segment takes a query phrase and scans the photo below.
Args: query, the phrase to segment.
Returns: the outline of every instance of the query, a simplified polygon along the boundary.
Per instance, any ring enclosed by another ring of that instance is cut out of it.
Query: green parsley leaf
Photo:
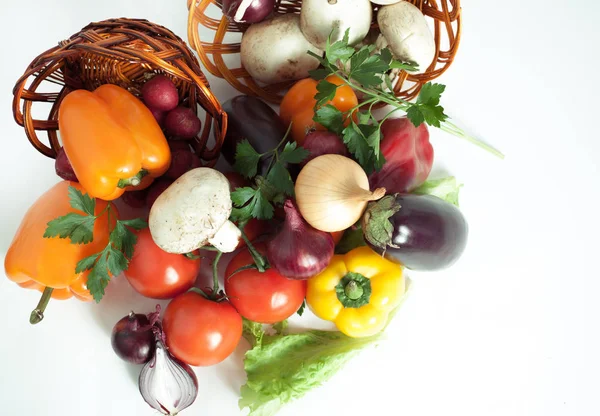
[[[130,231],[124,224],[126,221],[118,220],[114,228],[109,237],[110,243],[114,244],[115,248],[124,252],[126,256],[130,259],[133,255],[134,247],[137,241],[137,235]]]
[[[112,276],[116,276],[120,275],[123,271],[127,269],[129,262],[123,253],[123,252],[110,245],[108,246],[107,265],[109,271]]]
[[[415,65],[411,63],[404,63],[393,59],[389,65],[390,69],[398,69],[403,70],[409,72],[414,72],[418,71],[418,67]]]
[[[372,125],[360,124],[358,126],[365,140],[368,145],[372,150],[373,159],[374,164],[374,168],[377,170],[381,169],[385,161],[380,149],[381,134],[379,126]]]
[[[279,160],[283,163],[297,164],[300,163],[309,156],[310,152],[302,146],[298,147],[296,142],[288,142],[279,156]]]
[[[319,81],[325,78],[331,74],[331,71],[325,68],[318,68],[313,70],[307,71],[309,72],[309,76],[313,79]]]
[[[365,87],[379,86],[383,81],[383,77],[389,68],[388,64],[382,60],[379,54],[368,56],[358,67],[352,67],[351,77],[360,83]]]
[[[316,87],[318,92],[314,97],[316,101],[315,108],[318,108],[330,101],[334,98],[338,87],[338,85],[329,82],[325,80],[321,80]]]
[[[388,66],[388,70],[393,61],[393,56],[389,48],[386,47],[380,51],[380,57],[382,61],[383,62]]]
[[[108,272],[107,256],[108,252],[106,248],[105,250],[101,252],[95,265],[88,275],[87,286],[94,299],[97,303],[101,300],[105,293],[105,289],[110,281],[110,276]]]
[[[358,70],[365,60],[369,57],[370,53],[367,45],[363,47],[353,54],[350,60],[350,69],[351,67],[350,77],[354,79],[354,72]]]
[[[75,209],[79,210],[91,216],[95,216],[95,198],[90,197],[87,193],[84,194],[76,188],[69,185],[68,192],[71,207]]]
[[[338,60],[344,63],[355,53],[355,49],[351,46],[348,45],[349,39],[349,29],[347,29],[342,39],[333,43],[334,44],[329,44],[329,40],[328,38],[326,49],[326,59],[330,64],[335,65],[337,64]]]
[[[141,218],[134,218],[136,219],[124,220],[119,220],[119,222],[126,226],[130,227],[136,230],[140,230],[145,228],[148,227],[148,223],[146,221]]]
[[[316,111],[313,120],[328,129],[328,130],[340,135],[344,129],[344,118],[342,112],[333,106],[331,105],[325,105]]]
[[[259,219],[271,219],[274,213],[274,209],[272,205],[269,201],[264,195],[259,188],[254,199],[254,205],[252,211],[252,217]]]
[[[434,126],[439,128],[441,126],[441,122],[446,120],[448,117],[443,111],[443,107],[439,106],[432,106],[420,105],[419,108],[425,119],[425,122],[429,125]]]
[[[245,138],[244,140],[237,144],[234,167],[239,173],[249,178],[251,178],[255,176],[257,172],[257,167],[261,156]]]
[[[300,316],[302,316],[306,307],[306,301],[304,300],[300,307],[297,311],[296,313]]]
[[[408,118],[412,123],[415,127],[419,127],[425,120],[425,118],[418,105],[412,105],[408,108],[407,112],[407,116]]]
[[[239,207],[243,206],[255,196],[256,190],[251,187],[241,187],[243,188],[238,188],[234,190],[231,194],[232,201],[234,205]]]
[[[393,91],[394,89],[394,87],[389,76],[385,75],[383,78],[386,86],[389,91]]]
[[[72,244],[86,244],[93,241],[93,230],[96,217],[74,213],[68,213],[49,222],[43,236],[45,238],[59,237],[60,239],[69,238]]]
[[[283,193],[292,197],[294,193],[294,184],[291,178],[289,173],[282,163],[281,161],[277,161],[272,167],[269,172],[266,179],[271,184],[276,188],[278,192]]]
[[[343,130],[343,141],[347,146],[349,151],[355,156],[359,163],[368,174],[372,172],[373,168],[373,154],[362,132],[353,120],[353,122]]]
[[[445,85],[441,84],[428,82],[422,86],[421,90],[417,99],[417,104],[426,104],[432,106],[438,105],[440,101],[441,95],[445,90]]]
[[[95,253],[91,255],[84,258],[77,263],[75,271],[77,273],[81,273],[87,270],[88,270],[92,269],[100,254],[101,253]]]
[[[309,50],[308,52],[307,50],[307,54],[316,59],[321,63],[321,65],[328,67],[328,61],[323,58],[322,56],[318,55],[313,52]]]

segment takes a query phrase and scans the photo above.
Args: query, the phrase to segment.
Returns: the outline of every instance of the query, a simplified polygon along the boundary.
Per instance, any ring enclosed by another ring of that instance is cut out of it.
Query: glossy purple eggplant
[[[222,107],[228,116],[228,126],[226,136],[221,149],[222,155],[229,164],[234,165],[237,144],[245,138],[258,153],[265,153],[275,148],[281,141],[285,135],[287,128],[274,110],[266,103],[255,97],[243,95],[239,95],[223,103]],[[264,157],[260,162],[258,174],[264,175],[269,167],[271,157]]]
[[[372,249],[393,261],[398,262],[410,269],[428,271],[439,270],[450,266],[457,261],[465,249],[468,237],[468,225],[460,210],[455,206],[435,196],[427,195],[395,194],[386,196],[376,203],[370,203],[363,217],[362,224],[365,240]]]

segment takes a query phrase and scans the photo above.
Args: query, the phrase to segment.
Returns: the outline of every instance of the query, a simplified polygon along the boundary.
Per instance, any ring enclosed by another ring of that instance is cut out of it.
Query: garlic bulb
[[[347,229],[358,221],[366,208],[368,202],[380,199],[385,195],[385,188],[379,188],[372,192],[369,189],[368,177],[360,165],[351,159],[340,155],[328,154],[319,156],[307,163],[298,176],[295,186],[296,201],[302,217],[313,227],[319,230],[327,232],[341,231]]]

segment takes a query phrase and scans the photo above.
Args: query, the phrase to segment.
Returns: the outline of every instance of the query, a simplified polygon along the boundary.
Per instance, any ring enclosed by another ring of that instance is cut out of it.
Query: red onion
[[[270,264],[284,276],[291,279],[307,279],[321,272],[330,262],[334,253],[334,244],[332,236],[328,233],[317,230],[308,224],[302,217],[296,205],[292,200],[288,199],[284,205],[286,217],[283,227],[275,237],[267,243],[267,257]]]
[[[272,13],[275,5],[275,0],[223,0],[222,7],[223,14],[230,20],[239,23],[259,23]]]
[[[309,156],[301,163],[304,165],[314,158],[324,154],[338,154],[344,156],[349,156],[348,149],[339,136],[332,132],[315,130],[306,135],[303,145],[304,148],[310,152]]]

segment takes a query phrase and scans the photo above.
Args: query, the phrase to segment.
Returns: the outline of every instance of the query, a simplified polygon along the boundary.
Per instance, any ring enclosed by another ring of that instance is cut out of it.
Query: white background
[[[447,134],[431,131],[436,154],[435,174],[451,173],[464,183],[460,205],[470,224],[470,241],[465,255],[453,268],[439,273],[415,276],[414,291],[390,329],[390,340],[375,350],[364,352],[323,387],[288,405],[280,415],[473,415],[600,415],[600,362],[599,181],[600,137],[598,130],[597,84],[600,5],[594,1],[463,1],[464,33],[456,62],[440,80],[448,86],[442,101],[449,114],[507,154],[503,162]],[[139,368],[120,361],[111,350],[108,334],[113,324],[130,310],[149,311],[155,302],[134,295],[123,280],[116,278],[101,305],[52,301],[42,324],[30,327],[27,319],[39,296],[0,277],[0,415],[153,415],[138,393],[136,379]],[[33,58],[90,22],[112,17],[142,17],[167,26],[186,40],[187,9],[184,0],[48,0],[0,1],[2,52],[0,71],[0,103],[2,194],[0,209],[0,255],[4,255],[26,209],[56,181],[52,161],[35,151],[11,115],[12,86]],[[197,402],[185,414],[212,415],[237,415],[237,393],[244,380],[241,357],[248,345],[243,341],[234,355],[217,367],[196,369],[201,387]],[[209,78],[214,92],[222,101],[236,94],[225,82]]]

